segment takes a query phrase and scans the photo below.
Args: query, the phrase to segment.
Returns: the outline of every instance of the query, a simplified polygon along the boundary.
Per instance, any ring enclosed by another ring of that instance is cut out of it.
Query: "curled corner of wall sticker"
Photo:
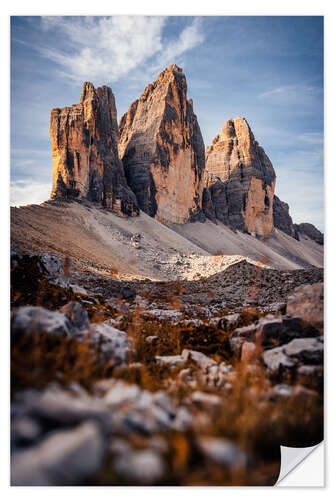
[[[280,474],[275,486],[284,487],[325,487],[325,452],[324,441],[317,445],[309,447],[300,448],[296,448],[281,446],[281,463]]]

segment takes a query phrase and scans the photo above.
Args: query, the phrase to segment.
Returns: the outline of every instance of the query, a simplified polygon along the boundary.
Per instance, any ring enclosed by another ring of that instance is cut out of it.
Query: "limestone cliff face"
[[[124,215],[137,215],[139,210],[135,196],[128,186],[121,161],[118,155],[118,128],[115,101],[112,91],[109,87],[103,86],[95,89],[91,83],[85,82],[83,86],[81,99],[80,103],[60,109],[51,110],[50,133],[52,146],[53,168],[53,184],[51,198],[56,199],[72,199],[79,200],[86,199]]]
[[[289,205],[281,200],[274,194],[273,205],[273,212],[274,226],[290,236],[291,236],[297,239],[297,234],[291,217],[289,213]]]
[[[203,217],[202,210],[203,173],[205,162],[204,144],[191,99],[187,101],[187,88],[186,79],[181,69],[175,65],[171,65],[161,73],[155,82],[147,86],[141,97],[131,105],[127,113],[122,117],[119,127],[120,132],[119,153],[124,165],[128,184],[136,195],[140,208],[148,214],[165,223],[182,223]]]
[[[229,120],[222,126],[221,134],[216,137],[206,151],[205,188],[203,199],[203,206],[206,216],[214,220],[218,219],[234,229],[242,230],[263,238],[269,235],[273,228],[273,202],[275,183],[275,171],[269,159],[262,148],[258,144],[245,118],[238,117],[233,120]]]

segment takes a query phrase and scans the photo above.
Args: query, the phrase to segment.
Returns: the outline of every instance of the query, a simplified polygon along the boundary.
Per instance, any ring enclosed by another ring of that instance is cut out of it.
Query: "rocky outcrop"
[[[297,235],[305,235],[305,237],[312,239],[320,245],[324,245],[324,235],[313,225],[309,223],[303,223],[299,224],[295,224],[294,227]]]
[[[220,135],[216,136],[211,145],[206,150],[205,190],[204,195],[204,214],[211,219],[217,219],[235,229],[248,232],[256,236],[265,237],[269,235],[273,228],[273,202],[275,183],[275,171],[269,159],[257,142],[246,120],[240,116],[232,120],[228,120],[222,127]]]
[[[117,114],[114,96],[110,87],[104,86],[95,89],[92,83],[86,82],[83,86],[80,103],[60,109],[56,108],[51,111],[50,132],[52,147],[53,169],[53,183],[51,199],[70,199],[79,200],[86,199],[124,215],[137,215],[139,211],[135,196],[127,184],[122,164],[118,156],[118,133]]]
[[[281,200],[274,194],[273,203],[273,213],[274,227],[275,227],[292,237],[298,239],[292,219],[289,213],[289,205]]]
[[[156,81],[147,86],[142,96],[131,105],[127,113],[122,117],[119,127],[120,131],[119,154],[123,161],[128,183],[137,197],[140,208],[149,215],[165,223],[182,223],[200,218],[202,201],[202,180],[205,162],[204,145],[199,125],[193,110],[192,100],[187,100],[187,87],[185,75],[179,67],[172,65],[161,73]]]
[[[309,223],[294,224],[292,219],[289,213],[289,205],[281,200],[274,194],[273,203],[273,210],[274,226],[288,235],[298,240],[299,240],[301,236],[314,241],[320,245],[323,245],[324,241],[324,235],[313,225]]]

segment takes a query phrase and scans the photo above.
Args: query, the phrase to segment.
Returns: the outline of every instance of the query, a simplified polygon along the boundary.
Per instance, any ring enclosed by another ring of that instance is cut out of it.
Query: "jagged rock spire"
[[[139,211],[135,196],[128,186],[125,177],[123,167],[118,155],[118,140],[119,136],[115,100],[111,88],[104,86],[95,89],[92,83],[86,81],[83,85],[80,103],[60,109],[56,108],[51,111],[50,132],[52,146],[53,168],[53,182],[51,198],[56,199],[67,199],[81,200],[86,199],[124,215],[137,215]]]
[[[242,230],[261,237],[265,237],[270,234],[273,228],[273,200],[276,174],[268,157],[255,139],[250,127],[245,118],[238,117],[233,120],[227,120],[222,127],[221,132],[212,142],[211,146],[206,149],[206,158],[204,204],[204,210],[207,217],[219,220],[235,229]]]
[[[128,112],[120,120],[120,130],[119,153],[122,159],[129,185],[136,195],[141,209],[150,215],[165,223],[182,223],[202,217],[201,205],[202,207],[203,174],[205,161],[204,154],[204,145],[199,125],[193,110],[193,102],[187,99],[187,85],[185,76],[181,68],[173,64],[164,70],[156,81],[146,87],[141,97],[130,105]]]

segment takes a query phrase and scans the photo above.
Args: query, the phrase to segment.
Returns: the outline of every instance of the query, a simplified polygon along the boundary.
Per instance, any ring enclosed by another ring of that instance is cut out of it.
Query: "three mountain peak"
[[[159,75],[156,81],[148,85],[139,99],[133,102],[118,124],[115,99],[111,89],[106,86],[96,88],[89,81],[83,84],[81,99],[79,104],[51,111],[50,131],[52,147],[53,173],[52,199],[73,200],[88,200],[125,216],[137,216],[140,210],[166,224],[181,224],[192,221],[209,219],[222,222],[235,229],[247,232],[260,237],[267,237],[272,231],[275,223],[283,230],[290,225],[287,204],[275,201],[274,192],[276,175],[269,158],[258,144],[245,118],[228,119],[206,151],[197,118],[194,113],[192,100],[187,98],[187,84],[183,70],[173,63]],[[274,217],[273,211],[277,205],[278,217]]]

